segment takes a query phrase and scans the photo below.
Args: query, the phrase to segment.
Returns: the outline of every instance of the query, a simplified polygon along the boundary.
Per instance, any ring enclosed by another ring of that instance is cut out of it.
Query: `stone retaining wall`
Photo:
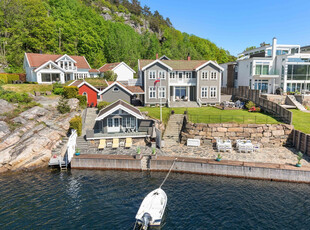
[[[200,139],[202,144],[211,144],[215,142],[216,138],[227,139],[234,141],[238,139],[245,139],[250,140],[254,143],[259,143],[263,147],[275,147],[282,146],[287,144],[291,144],[293,126],[285,124],[219,124],[209,124],[195,123],[187,122],[183,131],[181,134],[181,143],[186,144],[187,139]]]

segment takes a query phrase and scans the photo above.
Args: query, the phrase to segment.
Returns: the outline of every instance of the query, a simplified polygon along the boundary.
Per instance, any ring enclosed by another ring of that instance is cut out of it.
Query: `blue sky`
[[[169,17],[175,28],[181,31],[208,39],[223,48],[229,50],[231,54],[236,55],[244,50],[245,48],[253,45],[258,46],[261,42],[271,43],[273,37],[277,37],[279,44],[291,44],[310,45],[310,0],[262,0],[258,1],[250,0],[212,0],[181,0],[140,0],[142,6],[148,5],[154,13],[156,9],[165,17]]]

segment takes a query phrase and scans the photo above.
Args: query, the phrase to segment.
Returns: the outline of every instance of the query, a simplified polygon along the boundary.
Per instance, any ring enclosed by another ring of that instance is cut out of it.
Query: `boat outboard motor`
[[[142,224],[144,229],[147,229],[152,218],[150,214],[146,212],[146,213],[143,214],[142,219]]]

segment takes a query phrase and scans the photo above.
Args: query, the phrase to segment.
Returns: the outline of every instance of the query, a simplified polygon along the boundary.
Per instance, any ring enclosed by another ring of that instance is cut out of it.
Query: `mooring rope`
[[[161,185],[158,187],[161,188],[162,187],[169,175],[177,159],[178,158],[176,158],[170,168],[169,171]]]

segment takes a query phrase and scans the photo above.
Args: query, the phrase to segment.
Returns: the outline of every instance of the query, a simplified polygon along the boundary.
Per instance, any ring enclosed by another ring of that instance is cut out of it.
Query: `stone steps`
[[[287,96],[291,102],[292,103],[301,111],[307,112],[307,110],[302,104],[297,101],[294,95],[289,95]]]
[[[171,115],[167,125],[166,128],[166,130],[164,134],[163,139],[165,142],[165,147],[168,147],[178,145],[179,141],[179,137],[183,122],[184,116],[185,115],[179,114],[173,114],[175,115]]]

